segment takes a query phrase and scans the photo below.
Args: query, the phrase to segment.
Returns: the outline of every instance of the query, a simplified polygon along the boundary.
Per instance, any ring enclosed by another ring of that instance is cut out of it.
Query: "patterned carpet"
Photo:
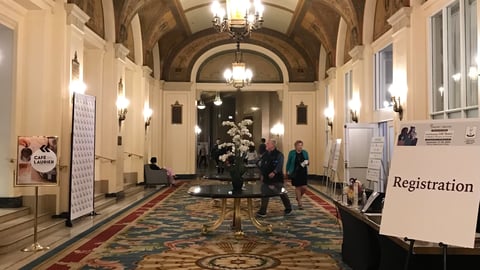
[[[217,230],[206,235],[201,234],[202,225],[215,220],[220,210],[218,204],[215,200],[190,196],[186,192],[189,186],[197,184],[219,183],[214,181],[202,180],[184,181],[179,188],[164,188],[141,203],[103,225],[52,250],[21,269],[166,269],[245,269],[252,270],[275,269],[287,270],[314,269],[351,269],[342,262],[340,253],[342,236],[340,226],[337,221],[335,208],[328,203],[313,189],[309,189],[304,204],[305,210],[294,210],[294,215],[283,216],[283,206],[279,198],[271,198],[268,215],[263,221],[273,224],[273,233],[258,232],[247,218],[242,223],[242,228],[245,233],[245,237],[236,237],[230,229],[228,219]],[[293,187],[288,185],[290,199],[295,206]],[[260,201],[254,201],[257,206]]]

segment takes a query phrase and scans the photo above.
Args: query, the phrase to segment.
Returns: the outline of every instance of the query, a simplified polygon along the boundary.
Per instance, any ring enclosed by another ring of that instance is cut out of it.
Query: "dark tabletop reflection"
[[[202,197],[221,198],[253,198],[270,197],[277,196],[283,193],[287,193],[285,189],[282,189],[282,192],[275,194],[263,194],[261,190],[261,183],[247,183],[242,190],[238,191],[232,191],[232,186],[223,184],[217,185],[198,185],[190,187],[188,191],[190,195]]]

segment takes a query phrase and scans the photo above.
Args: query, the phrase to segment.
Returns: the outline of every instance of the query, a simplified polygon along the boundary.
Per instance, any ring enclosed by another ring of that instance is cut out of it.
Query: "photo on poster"
[[[16,186],[57,186],[57,153],[58,137],[54,136],[18,136],[17,149],[18,149],[17,158],[17,172],[15,182]]]
[[[399,146],[414,146],[417,144],[418,140],[417,134],[415,126],[412,126],[408,127],[403,127],[401,130],[400,134],[398,135],[397,144]]]

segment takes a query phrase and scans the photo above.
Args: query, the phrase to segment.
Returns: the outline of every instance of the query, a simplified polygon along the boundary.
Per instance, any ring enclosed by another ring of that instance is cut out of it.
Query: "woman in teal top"
[[[288,155],[286,166],[287,175],[292,181],[292,185],[295,186],[296,199],[298,204],[298,209],[303,211],[303,206],[301,200],[306,191],[307,183],[307,178],[308,174],[307,167],[309,163],[309,158],[307,150],[303,150],[303,143],[301,140],[297,140],[294,144],[295,149],[291,150]]]

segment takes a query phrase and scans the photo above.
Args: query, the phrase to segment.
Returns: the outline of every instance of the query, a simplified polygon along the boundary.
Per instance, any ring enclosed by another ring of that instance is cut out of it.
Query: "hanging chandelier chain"
[[[235,55],[235,62],[238,63],[239,63],[243,62],[242,51],[241,53],[240,47],[240,43],[241,42],[237,41],[237,47]]]

